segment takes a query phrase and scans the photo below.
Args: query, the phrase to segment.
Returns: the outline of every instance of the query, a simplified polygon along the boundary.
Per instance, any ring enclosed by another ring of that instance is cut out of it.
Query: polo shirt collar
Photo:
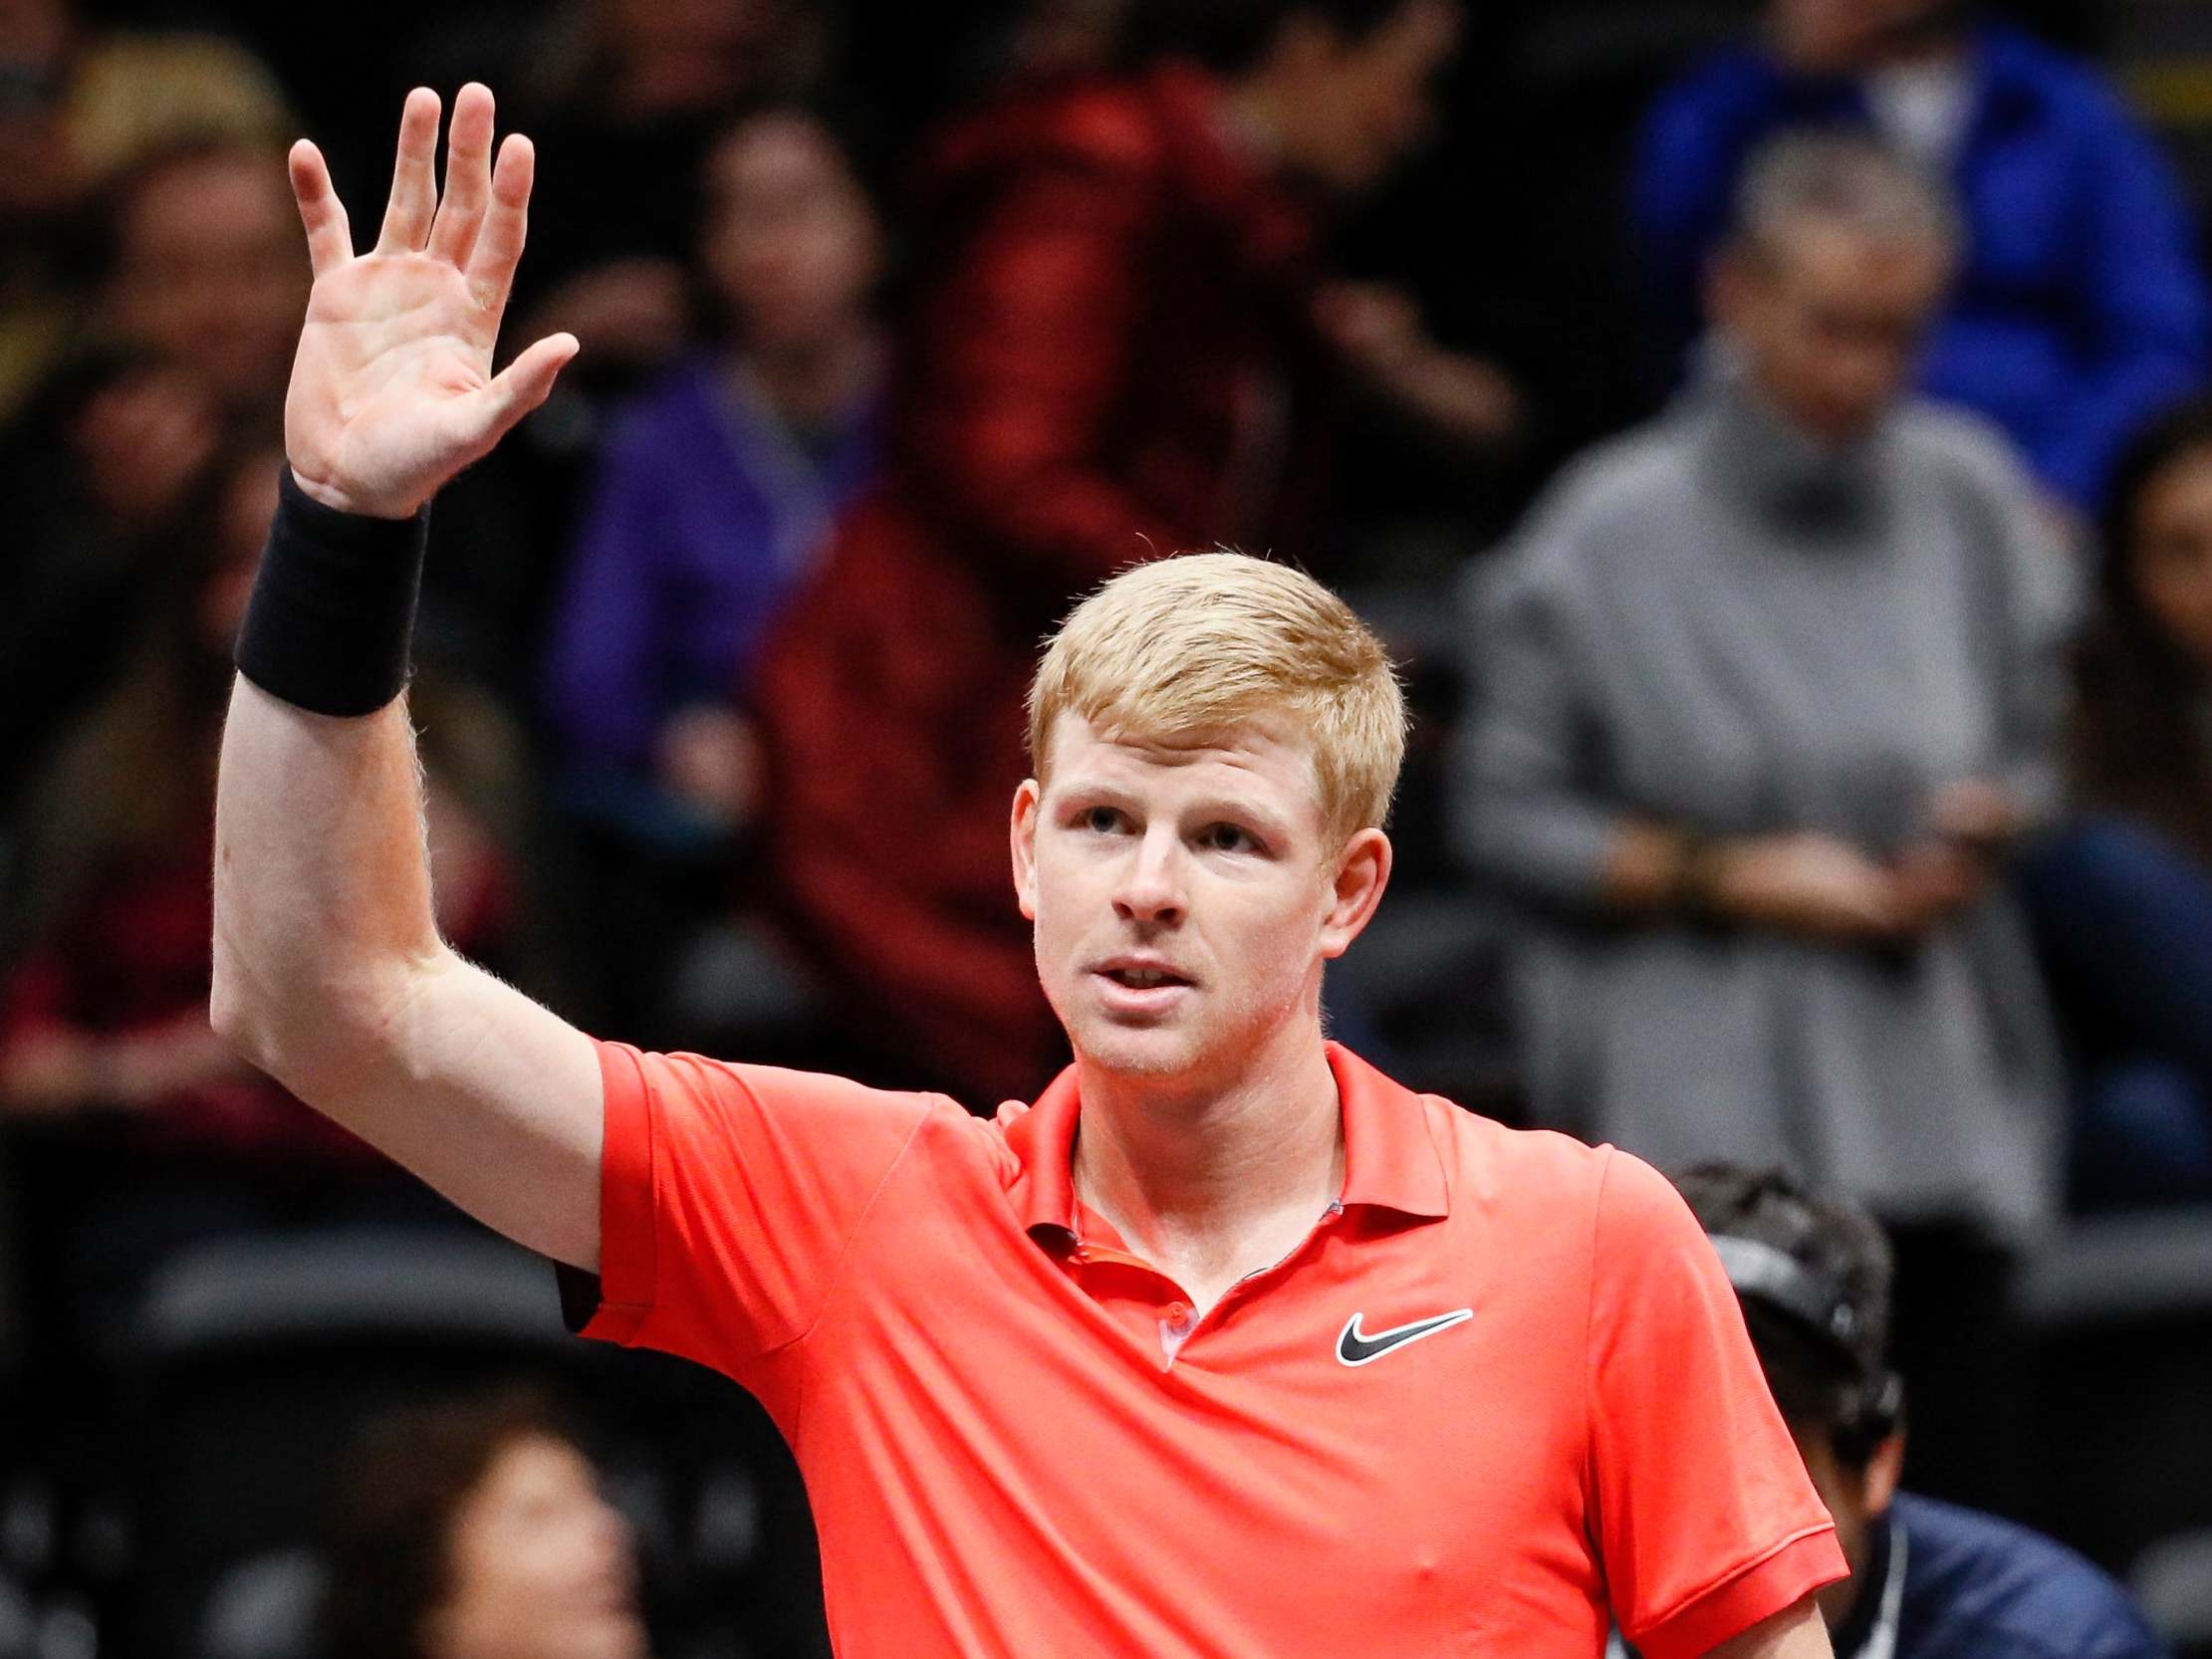
[[[1431,1136],[1422,1099],[1338,1044],[1330,1043],[1326,1053],[1339,1092],[1346,1142],[1346,1173],[1341,1202],[1392,1210],[1414,1218],[1437,1219],[1447,1216],[1449,1195],[1442,1160]],[[1019,1166],[1010,1192],[1025,1229],[1042,1242],[1070,1242],[1081,1235],[1072,1175],[1072,1155],[1081,1107],[1075,1067],[1064,1070],[1028,1108],[1008,1104],[999,1111],[1007,1143]]]

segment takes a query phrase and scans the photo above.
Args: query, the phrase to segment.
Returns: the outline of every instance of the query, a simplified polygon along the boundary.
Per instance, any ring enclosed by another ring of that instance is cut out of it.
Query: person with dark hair
[[[1767,1380],[1839,1531],[1852,1572],[1819,1594],[1839,1659],[2158,1659],[2162,1646],[2124,1591],[2088,1561],[2048,1538],[1992,1516],[1899,1490],[1907,1459],[1904,1382],[1887,1368],[1893,1261],[1881,1228],[1865,1210],[1843,1198],[1817,1195],[1783,1172],[1708,1161],[1675,1174],[1676,1185],[1710,1238],[1737,1294]]]
[[[2212,404],[2175,409],[2141,432],[2117,468],[2102,543],[2099,612],[2076,654],[2070,821],[2025,866],[2023,886],[2079,1071],[2073,1167],[2075,1201],[2087,1209],[2212,1198]]]
[[[379,1157],[241,1060],[206,1027],[213,920],[206,870],[212,847],[210,810],[232,644],[276,493],[282,448],[266,440],[228,446],[195,487],[193,504],[155,573],[147,625],[128,643],[116,689],[63,733],[52,761],[32,780],[0,890],[0,1123],[21,1188],[0,1208],[47,1265],[24,1292],[40,1337],[73,1354],[128,1312],[147,1276],[178,1250],[217,1236],[285,1232],[347,1215],[411,1215],[428,1209]],[[428,832],[443,875],[442,923],[524,979],[543,982],[517,849],[515,738],[487,709],[428,682],[420,705],[431,728]]]
[[[562,802],[584,833],[596,889],[610,896],[596,928],[610,962],[609,1015],[628,1031],[657,1031],[673,1001],[668,971],[733,902],[729,849],[761,808],[759,742],[750,704],[756,659],[770,626],[821,555],[835,517],[877,473],[882,344],[872,311],[883,240],[874,211],[839,134],[817,114],[780,105],[735,121],[708,152],[698,266],[723,327],[616,413],[600,455],[553,622],[543,673],[544,702],[563,773]]]
[[[920,169],[882,485],[854,508],[764,654],[758,691],[768,763],[767,849],[788,921],[839,1005],[862,1014],[850,1038],[987,1099],[1029,1094],[1065,1055],[1021,926],[1004,908],[1004,800],[1022,775],[1022,697],[1037,641],[1077,596],[1127,564],[1183,548],[1250,544],[1289,558],[1314,557],[1328,471],[1326,425],[1349,380],[1474,442],[1511,421],[1511,400],[1490,371],[1430,342],[1413,313],[1382,292],[1325,284],[1315,242],[1324,213],[1378,183],[1431,125],[1429,83],[1456,47],[1458,0],[1271,0],[1174,7],[1137,68],[1020,91],[952,126]],[[906,826],[935,827],[918,846]]]
[[[1695,333],[1702,265],[1725,236],[1730,201],[1748,157],[1778,131],[1809,126],[1870,130],[1954,185],[1966,222],[1962,265],[1918,370],[1924,392],[1992,419],[2023,450],[2041,483],[2081,514],[2095,514],[2116,452],[2146,416],[2200,383],[2212,342],[2212,304],[2185,195],[2170,163],[2104,79],[1967,0],[1770,0],[1763,43],[1718,52],[1661,97],[1648,119],[1636,165],[1632,206],[1652,296],[1677,350]]]
[[[232,424],[276,424],[309,275],[292,244],[283,159],[271,142],[202,134],[179,137],[149,149],[108,180],[102,200],[100,269],[85,339],[30,399],[22,419],[0,439],[0,498],[10,502],[11,533],[0,549],[0,808],[80,709],[109,687],[119,644],[130,636],[161,577],[146,564],[177,533],[180,513]]]
[[[527,1390],[395,1411],[369,1424],[342,1466],[324,1551],[326,1582],[318,1619],[321,1659],[643,1659],[650,1649],[638,1605],[635,1551],[627,1523],[599,1493],[596,1473],[572,1430],[544,1398]]]

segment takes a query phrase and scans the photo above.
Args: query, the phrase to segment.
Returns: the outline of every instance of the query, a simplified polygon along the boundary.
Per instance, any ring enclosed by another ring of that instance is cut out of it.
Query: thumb
[[[483,451],[492,447],[516,424],[546,400],[561,370],[580,351],[580,342],[571,334],[559,333],[534,343],[473,398],[478,427],[476,438]]]

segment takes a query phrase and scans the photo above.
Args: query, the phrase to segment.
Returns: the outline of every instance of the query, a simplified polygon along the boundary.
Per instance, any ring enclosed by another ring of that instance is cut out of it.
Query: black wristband
[[[426,545],[428,504],[405,521],[339,512],[306,496],[286,463],[280,476],[280,499],[237,641],[234,660],[240,672],[265,692],[301,708],[326,715],[354,717],[369,714],[391,702],[404,689],[411,674],[410,644]]]

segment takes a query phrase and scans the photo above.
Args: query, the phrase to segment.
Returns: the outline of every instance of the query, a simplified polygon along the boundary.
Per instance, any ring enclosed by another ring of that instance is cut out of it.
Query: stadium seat
[[[2120,1573],[2158,1540],[2212,1527],[2212,1442],[2203,1434],[2204,1402],[2212,1397],[2212,1211],[2175,1209],[2094,1218],[2061,1228],[2028,1262],[2019,1287],[2018,1307],[2033,1366],[2030,1401],[2033,1455],[2025,1472],[2035,1489],[2032,1521]]]
[[[2205,1659],[2212,1654],[2212,1528],[2201,1528],[2160,1540],[2142,1552],[2129,1574],[2130,1589],[2177,1659]]]

